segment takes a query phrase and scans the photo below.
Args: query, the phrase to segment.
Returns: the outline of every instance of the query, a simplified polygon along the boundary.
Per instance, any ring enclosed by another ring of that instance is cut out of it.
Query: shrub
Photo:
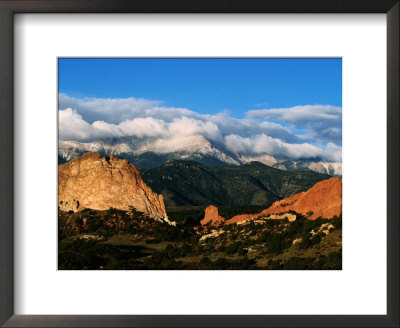
[[[246,256],[246,258],[231,262],[230,267],[232,269],[236,269],[240,270],[247,269],[255,269],[256,267],[256,261],[253,259],[248,259]]]
[[[221,258],[217,259],[214,263],[214,268],[219,269],[221,270],[226,269],[228,268],[230,264],[229,261],[224,258]]]
[[[154,244],[162,242],[158,239],[156,238],[148,238],[144,241],[148,244]]]
[[[302,249],[306,249],[311,247],[312,245],[312,243],[310,239],[310,233],[308,232],[301,234],[302,241],[299,244],[299,248]]]
[[[238,249],[238,252],[237,250],[238,255],[244,255],[248,253],[248,250],[246,249],[242,246],[241,245]]]
[[[331,222],[336,229],[341,229],[342,227],[342,215],[341,213],[339,217],[334,216]]]
[[[238,246],[237,248],[237,243],[232,243],[225,247],[225,253],[228,254],[233,254],[237,252]]]
[[[270,259],[268,262],[268,268],[272,270],[277,270],[281,269],[281,265],[280,260],[274,260]]]
[[[211,264],[212,264],[212,262],[208,256],[203,256],[200,261],[201,264],[204,264],[208,266]]]
[[[267,248],[269,253],[280,253],[285,248],[285,241],[283,240],[281,235],[273,235],[269,240],[267,244]]]

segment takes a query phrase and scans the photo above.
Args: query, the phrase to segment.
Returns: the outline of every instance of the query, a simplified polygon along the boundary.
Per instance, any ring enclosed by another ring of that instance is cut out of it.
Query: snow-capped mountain
[[[240,165],[256,161],[275,168],[287,171],[312,170],[321,173],[332,175],[342,175],[341,163],[308,160],[306,161],[295,161],[284,159],[277,159],[267,154],[254,156],[232,153],[221,144],[213,143],[201,135],[190,135],[167,139],[159,138],[149,138],[127,137],[103,139],[85,143],[74,141],[59,141],[59,145],[58,154],[60,163],[68,161],[78,157],[87,152],[95,152],[104,155],[114,155],[128,159],[130,161],[138,167],[149,168],[160,166],[170,159],[187,160],[194,160],[206,165],[218,166],[235,165]]]
[[[240,165],[242,162],[217,148],[208,140],[201,135],[192,135],[169,139],[153,138],[148,138],[142,139],[134,137],[129,137],[105,139],[86,143],[82,143],[74,141],[59,141],[59,156],[62,160],[67,161],[79,157],[86,152],[97,152],[106,155],[112,154],[118,156],[124,157],[141,167],[154,167],[162,164],[169,159],[175,159],[194,160],[211,165]]]
[[[153,142],[148,144],[137,151],[137,154],[142,154],[146,152],[151,152],[159,154],[175,154],[174,159],[201,159],[204,157],[211,157],[223,163],[230,165],[239,165],[242,163],[234,158],[233,158],[211,144],[211,142],[201,135],[191,135],[189,136],[183,136],[178,138],[168,139],[157,139]]]
[[[321,173],[323,173],[334,176],[342,176],[342,163],[334,162],[325,162],[319,161],[321,162],[313,162],[309,163],[308,168],[314,171]]]
[[[287,171],[298,171],[311,170],[316,172],[321,173],[327,174],[333,176],[342,176],[342,163],[333,162],[315,161],[297,161],[285,160],[287,161],[282,161],[274,163],[272,166],[279,169]]]
[[[259,162],[269,166],[274,166],[278,161],[272,156],[268,155],[250,156],[241,155],[239,158],[242,163]]]

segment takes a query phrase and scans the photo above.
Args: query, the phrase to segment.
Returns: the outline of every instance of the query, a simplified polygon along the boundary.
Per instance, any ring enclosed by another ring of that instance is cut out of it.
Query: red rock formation
[[[338,177],[334,177],[317,183],[308,190],[283,199],[274,203],[267,209],[257,214],[246,214],[238,215],[226,221],[226,224],[230,224],[245,220],[273,214],[285,213],[291,210],[304,215],[308,216],[309,219],[314,220],[319,217],[330,218],[341,215],[342,209],[342,180]],[[309,215],[310,211],[313,214]]]
[[[136,167],[124,159],[119,159],[112,155],[108,157],[101,158],[100,154],[86,153],[81,157],[64,164],[58,166],[58,201],[60,209],[66,211],[72,210],[77,211],[87,208],[99,210],[105,210],[111,207],[123,210],[128,210],[132,206],[138,211],[142,212],[152,218],[165,221],[170,223],[168,220],[162,195],[155,194],[143,181]]]
[[[305,215],[310,212],[314,213],[308,217],[313,220],[319,217],[332,218],[334,215],[339,216],[342,211],[342,180],[338,177],[328,179],[318,182],[313,187],[306,191],[274,203],[268,209],[261,212],[263,214],[282,213],[291,210],[295,211],[298,213]]]
[[[217,207],[211,205],[206,208],[204,218],[200,221],[201,225],[204,225],[209,224],[212,226],[218,226],[224,223],[226,218],[219,216]]]

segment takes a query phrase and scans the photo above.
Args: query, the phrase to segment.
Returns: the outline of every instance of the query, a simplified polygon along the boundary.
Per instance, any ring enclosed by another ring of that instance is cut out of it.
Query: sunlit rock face
[[[225,222],[225,224],[231,224],[243,221],[271,215],[275,214],[286,213],[290,211],[294,211],[305,216],[310,220],[314,220],[320,217],[331,219],[334,216],[339,216],[342,212],[342,179],[338,177],[334,177],[317,183],[312,187],[306,191],[294,195],[275,202],[268,208],[257,214],[241,214],[233,217]],[[289,222],[291,218],[288,216]],[[277,218],[282,218],[278,216]]]
[[[334,177],[317,183],[312,187],[306,191],[294,195],[274,203],[267,209],[261,212],[262,215],[287,212],[291,210],[307,216],[311,220],[319,218],[317,217],[330,218],[334,216],[339,216],[342,211],[342,179],[338,177]]]
[[[225,218],[224,218],[219,215],[217,207],[211,205],[206,208],[204,218],[200,221],[201,225],[206,225],[208,224],[212,226],[217,226],[222,224],[225,222]]]
[[[114,208],[124,210],[128,210],[132,207],[152,218],[170,223],[167,216],[162,195],[155,194],[143,181],[139,172],[134,165],[123,159],[119,159],[113,155],[101,158],[100,154],[90,153],[86,153],[81,157],[59,166],[58,173],[58,204],[60,209],[64,211],[79,211],[85,208],[89,208],[97,210],[105,210],[110,208]]]

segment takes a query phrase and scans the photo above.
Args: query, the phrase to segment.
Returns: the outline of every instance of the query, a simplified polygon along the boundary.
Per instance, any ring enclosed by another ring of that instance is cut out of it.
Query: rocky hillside
[[[124,210],[128,210],[132,207],[150,217],[161,221],[165,221],[170,223],[167,216],[162,195],[155,194],[143,181],[139,172],[134,165],[125,160],[116,158],[115,156],[105,157],[101,158],[100,154],[86,153],[81,157],[59,166],[58,173],[58,200],[59,208],[64,211],[79,211],[86,208],[97,210],[105,210],[110,208],[114,208]]]
[[[342,209],[342,179],[338,177],[336,177],[316,183],[313,187],[306,191],[276,202],[262,213],[263,214],[282,213],[290,211],[294,211],[303,215],[307,215],[309,219],[315,219],[319,217],[330,218],[341,215]]]
[[[266,208],[276,201],[311,188],[317,182],[330,178],[330,176],[310,171],[293,172],[276,169],[258,162],[237,166],[214,167],[203,165],[197,162],[187,161],[171,160],[161,166],[151,169],[141,169],[143,180],[156,192],[163,195],[167,207],[184,206],[207,206],[211,204],[218,206],[229,206],[260,205]]]
[[[340,215],[342,211],[342,178],[336,177],[316,183],[313,187],[308,190],[283,199],[274,203],[268,208],[257,214],[248,214],[238,215],[226,221],[226,224],[230,224],[273,214],[285,213],[290,211],[294,211],[305,216],[310,220],[314,220],[320,217],[329,218]]]

